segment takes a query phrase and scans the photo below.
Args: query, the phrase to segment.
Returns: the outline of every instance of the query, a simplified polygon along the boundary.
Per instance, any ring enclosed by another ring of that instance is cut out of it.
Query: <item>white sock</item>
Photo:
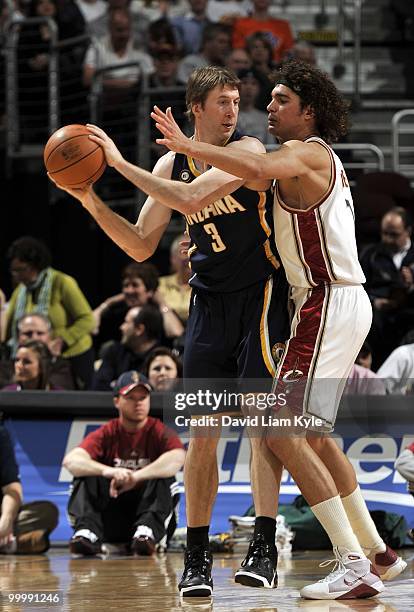
[[[365,557],[357,538],[353,531],[342,503],[339,495],[319,503],[311,507],[311,509],[327,533],[333,545],[349,551],[356,552]]]
[[[148,537],[154,539],[154,534],[152,529],[145,525],[139,525],[136,530],[133,537],[136,538],[143,536]]]
[[[76,531],[73,535],[74,539],[76,537],[83,537],[89,540],[93,543],[95,543],[98,539],[97,535],[93,532],[88,529],[81,529]]]
[[[379,553],[386,551],[386,546],[379,534],[373,520],[370,515],[359,486],[357,487],[352,494],[342,498],[342,502],[349,521],[356,536],[365,553],[368,554],[372,552]]]

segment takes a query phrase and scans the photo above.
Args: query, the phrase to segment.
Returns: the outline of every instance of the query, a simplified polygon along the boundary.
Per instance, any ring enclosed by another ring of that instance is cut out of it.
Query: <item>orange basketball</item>
[[[65,187],[74,188],[81,188],[94,183],[100,178],[106,167],[106,162],[104,152],[101,146],[89,139],[89,133],[85,125],[74,124],[61,127],[49,138],[44,150],[44,162],[48,172],[56,182]]]

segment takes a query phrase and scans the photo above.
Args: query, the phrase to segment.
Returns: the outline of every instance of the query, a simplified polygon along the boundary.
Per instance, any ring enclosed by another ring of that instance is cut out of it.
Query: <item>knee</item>
[[[188,450],[192,455],[197,454],[208,455],[212,455],[216,453],[218,442],[218,438],[212,438],[204,436],[197,437],[191,438],[189,443]]]
[[[266,440],[267,448],[286,466],[291,458],[297,456],[297,454],[301,452],[303,445],[306,441],[302,439],[288,438],[267,436]]]

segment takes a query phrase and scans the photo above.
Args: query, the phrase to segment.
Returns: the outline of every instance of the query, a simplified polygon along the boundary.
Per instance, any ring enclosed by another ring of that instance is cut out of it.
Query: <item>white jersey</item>
[[[292,286],[310,288],[323,284],[356,284],[365,283],[365,278],[358,257],[355,234],[355,220],[352,196],[343,166],[339,158],[331,148],[320,137],[311,137],[305,142],[317,142],[329,152],[331,159],[331,178],[327,193],[315,204],[310,204],[308,210],[299,210],[288,206],[281,199],[278,182],[275,183],[274,214],[276,245],[286,273],[288,282]]]

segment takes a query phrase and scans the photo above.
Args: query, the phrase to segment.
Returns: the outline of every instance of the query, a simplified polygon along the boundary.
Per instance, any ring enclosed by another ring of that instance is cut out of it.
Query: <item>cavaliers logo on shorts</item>
[[[279,342],[275,344],[274,344],[271,350],[271,351],[275,366],[277,366],[281,359],[284,351],[285,349],[285,344],[283,343]]]

